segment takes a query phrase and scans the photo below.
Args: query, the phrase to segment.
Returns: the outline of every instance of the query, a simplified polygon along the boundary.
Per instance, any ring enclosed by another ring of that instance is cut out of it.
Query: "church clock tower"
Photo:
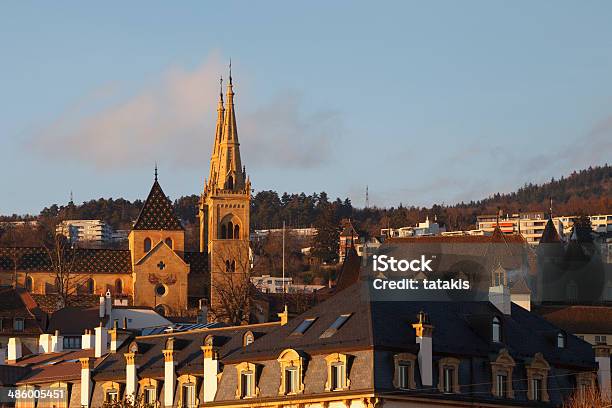
[[[249,218],[251,191],[251,185],[245,169],[242,165],[235,117],[233,84],[230,70],[229,82],[227,86],[227,102],[225,108],[222,90],[219,97],[217,122],[208,178],[205,182],[204,189],[199,202],[200,232],[200,251],[208,254],[210,277],[210,301],[213,314],[227,294],[224,288],[247,279],[250,265],[249,256]]]

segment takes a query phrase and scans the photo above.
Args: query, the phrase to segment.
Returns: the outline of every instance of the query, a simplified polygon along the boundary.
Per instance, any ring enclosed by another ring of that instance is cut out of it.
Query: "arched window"
[[[86,292],[89,294],[93,294],[95,289],[95,283],[93,279],[91,278],[89,278],[86,282],[85,289],[86,287]]]
[[[25,280],[25,287],[26,291],[31,292],[32,292],[33,284],[33,279],[31,276],[27,276]]]
[[[502,330],[501,323],[498,317],[494,317],[492,323],[492,341],[497,343],[501,342],[502,334]]]
[[[221,239],[227,239],[227,228],[225,224],[222,224],[221,227]]]
[[[234,239],[240,239],[240,228],[238,224],[237,223],[234,227],[234,233],[233,235]]]
[[[253,343],[254,341],[254,336],[252,332],[250,331],[249,331],[243,335],[243,346],[247,346]]]
[[[115,293],[118,294],[122,294],[123,290],[123,284],[122,280],[118,278],[115,282]]]
[[[151,249],[151,247],[152,243],[150,238],[145,238],[144,243],[144,250],[145,252],[149,252]]]
[[[234,181],[233,176],[229,176],[227,184],[228,185],[228,189],[233,189],[234,187]]]
[[[235,260],[232,260],[231,263],[231,272],[235,272],[236,270],[236,264]]]
[[[227,260],[225,261],[226,271],[226,272],[230,272],[230,271],[231,265],[230,267],[230,262],[231,261]]]
[[[165,243],[171,248],[173,248],[173,243],[172,239],[168,237],[168,238],[165,239]]]
[[[233,239],[233,223],[230,221],[228,224],[227,229],[227,233],[228,237],[226,238],[231,239]]]

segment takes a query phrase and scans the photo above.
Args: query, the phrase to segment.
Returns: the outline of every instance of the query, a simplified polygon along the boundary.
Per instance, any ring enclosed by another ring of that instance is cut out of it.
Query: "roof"
[[[111,273],[115,274],[132,272],[130,250],[94,249],[76,248],[74,249],[67,249],[64,258],[67,262],[73,262],[72,269],[75,272],[92,273]],[[0,271],[13,271],[14,267],[15,260],[19,271],[53,271],[53,265],[49,256],[47,249],[43,247],[0,247]]]
[[[172,203],[164,192],[156,179],[146,200],[134,225],[133,230],[184,230],[174,211]]]
[[[389,301],[371,301],[366,283],[360,282],[353,285],[264,336],[247,348],[238,350],[227,358],[226,362],[252,361],[277,358],[279,353],[286,348],[292,348],[312,354],[336,351],[370,348],[385,350],[404,350],[418,352],[414,329],[410,326],[417,321],[417,314],[422,310],[428,314],[431,323],[435,328],[433,334],[434,353],[447,353],[459,356],[477,356],[486,357],[506,347],[515,359],[532,358],[536,352],[542,352],[547,361],[552,364],[588,368],[592,366],[593,352],[588,344],[576,338],[568,338],[568,346],[573,353],[560,352],[551,338],[550,333],[558,333],[559,329],[540,317],[512,303],[512,315],[502,315],[490,302],[466,301],[445,302]],[[506,337],[503,345],[490,342],[490,323],[495,315],[502,320]],[[350,318],[330,337],[320,337],[341,314],[351,314]],[[310,317],[315,319],[311,326],[301,335],[292,335],[297,326]]]
[[[87,350],[69,350],[57,353],[36,354],[27,356],[19,360],[16,365],[22,367],[26,367],[30,370],[15,383],[19,384],[43,383],[48,382],[74,380],[80,379],[81,371],[81,366],[79,358],[90,357],[94,357],[94,349]],[[94,366],[104,359],[104,356],[96,360]]]
[[[99,307],[95,308],[94,307],[85,309],[71,306],[67,306],[55,312],[50,316],[48,332],[53,333],[57,330],[63,335],[82,335],[86,329],[92,329],[98,326],[100,322],[99,313]]]
[[[46,324],[46,316],[40,309],[36,303],[29,294],[22,289],[16,289],[9,287],[2,287],[0,290],[0,319],[7,319],[5,324],[0,326],[0,334],[5,335],[12,334],[16,334],[13,329],[12,319],[19,318],[24,319],[24,330],[17,333],[24,334],[38,335],[43,332],[44,327]]]
[[[539,242],[542,243],[555,243],[560,242],[560,238],[556,229],[554,226],[552,219],[548,219],[541,237]]]
[[[578,334],[612,334],[612,307],[606,306],[593,306],[574,305],[570,306],[544,306],[533,308],[534,312],[540,315],[546,320],[571,333]]]
[[[343,228],[340,234],[340,236],[345,237],[353,237],[357,238],[358,234],[353,226],[351,221],[349,220],[344,220],[343,223]]]
[[[249,331],[253,332],[256,339],[278,326],[278,323],[204,329],[178,333],[168,333],[159,335],[139,336],[135,338],[139,351],[136,357],[136,363],[139,367],[138,373],[142,378],[147,377],[155,378],[164,376],[164,362],[162,350],[164,349],[166,340],[174,337],[175,360],[177,364],[177,371],[179,375],[187,373],[201,374],[203,370],[203,361],[201,347],[204,343],[204,339],[210,335],[214,335],[218,346],[218,355],[221,360],[231,353],[243,347],[243,335]],[[131,341],[125,341],[115,354],[110,354],[106,360],[96,368],[94,375],[94,381],[101,381],[117,379],[123,381],[125,377],[125,357],[122,353],[126,353]]]

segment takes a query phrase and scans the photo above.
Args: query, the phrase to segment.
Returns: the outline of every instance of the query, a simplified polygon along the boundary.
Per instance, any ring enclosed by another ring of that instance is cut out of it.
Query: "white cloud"
[[[193,71],[176,67],[163,74],[160,79],[137,92],[127,95],[118,95],[116,83],[104,92],[95,91],[96,99],[85,98],[52,123],[45,125],[29,139],[28,148],[48,158],[79,163],[101,169],[123,169],[133,167],[150,166],[153,162],[170,163],[175,167],[201,169],[210,156],[214,131],[218,93],[218,76],[227,69],[217,56],[211,56]],[[339,135],[339,114],[331,111],[305,112],[300,93],[287,91],[266,101],[255,101],[256,105],[240,99],[240,88],[237,89],[237,115],[239,138],[243,146],[243,161],[249,166],[302,168],[320,165],[330,159],[330,146]]]

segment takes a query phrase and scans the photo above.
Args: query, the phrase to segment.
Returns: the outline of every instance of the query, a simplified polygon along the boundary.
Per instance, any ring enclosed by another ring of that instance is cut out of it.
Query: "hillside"
[[[468,229],[475,225],[477,215],[495,213],[500,209],[505,213],[520,211],[548,211],[552,197],[554,214],[591,214],[612,212],[612,166],[591,167],[542,184],[526,184],[513,193],[497,194],[481,200],[447,206],[434,205],[430,208],[418,207],[368,208],[362,209],[354,208],[349,199],[330,200],[325,192],[309,194],[279,194],[274,191],[259,191],[253,198],[251,205],[251,228],[270,228],[281,227],[283,219],[291,226],[302,227],[316,224],[324,209],[332,208],[336,222],[345,217],[351,217],[361,230],[374,234],[386,226],[396,227],[415,224],[427,216],[447,225],[451,229]],[[104,219],[117,229],[129,229],[143,204],[141,200],[109,199],[100,198],[77,205],[72,203],[62,206],[55,204],[42,210],[39,216],[67,219]],[[196,224],[197,195],[182,196],[174,201],[175,211],[186,224]],[[0,221],[18,220],[23,216],[0,216]]]

